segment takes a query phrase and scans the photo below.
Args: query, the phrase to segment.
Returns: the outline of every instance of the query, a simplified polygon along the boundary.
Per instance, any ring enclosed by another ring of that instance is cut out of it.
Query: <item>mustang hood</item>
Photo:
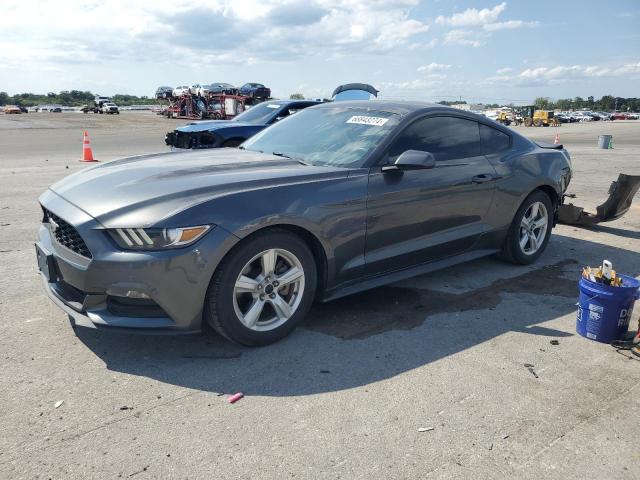
[[[344,168],[312,166],[304,165],[295,160],[238,149],[213,150],[167,153],[127,158],[110,162],[75,173],[51,186],[50,190],[83,210],[109,228],[120,227],[145,227],[157,225],[163,220],[194,205],[223,196],[254,189],[267,189],[290,184],[338,179],[347,177],[349,170]]]
[[[208,121],[193,123],[188,124],[182,127],[177,128],[176,131],[184,133],[200,132],[209,131],[214,131],[222,128],[235,127],[241,128],[242,127],[252,127],[256,125],[244,122],[233,121],[217,120],[211,120],[213,121]]]

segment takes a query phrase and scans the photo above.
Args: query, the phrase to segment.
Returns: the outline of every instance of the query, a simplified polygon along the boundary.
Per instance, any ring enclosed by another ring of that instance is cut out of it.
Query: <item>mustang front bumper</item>
[[[75,324],[95,328],[124,329],[158,333],[184,333],[195,332],[201,329],[204,301],[211,277],[225,253],[239,240],[220,227],[215,227],[196,243],[187,247],[157,251],[124,251],[117,246],[98,221],[49,190],[40,199],[44,208],[76,229],[90,252],[90,258],[80,254],[59,242],[50,223],[45,221],[40,225],[36,245],[39,269],[44,281],[46,292],[52,300],[74,319]]]

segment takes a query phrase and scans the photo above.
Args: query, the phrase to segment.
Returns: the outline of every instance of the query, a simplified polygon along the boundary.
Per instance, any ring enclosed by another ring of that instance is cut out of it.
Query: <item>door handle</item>
[[[496,181],[497,177],[491,174],[480,174],[482,175],[477,175],[473,177],[472,178],[472,182],[478,184],[486,183],[492,181]]]

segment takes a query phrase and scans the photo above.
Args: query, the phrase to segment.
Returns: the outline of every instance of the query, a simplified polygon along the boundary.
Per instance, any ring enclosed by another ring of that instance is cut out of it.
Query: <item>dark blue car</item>
[[[258,83],[247,83],[240,87],[239,92],[242,95],[247,96],[253,99],[266,99],[270,98],[271,94],[271,90],[262,84]]]
[[[306,100],[278,100],[261,103],[247,110],[231,120],[215,120],[195,122],[186,125],[166,134],[165,141],[167,145],[179,148],[206,148],[235,147],[268,126],[298,111],[322,102]]]

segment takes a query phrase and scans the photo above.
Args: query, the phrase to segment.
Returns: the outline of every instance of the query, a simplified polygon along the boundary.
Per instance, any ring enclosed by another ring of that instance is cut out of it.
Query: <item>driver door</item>
[[[416,120],[399,135],[383,157],[380,164],[393,164],[400,154],[408,150],[430,151],[436,158],[435,167],[426,169],[421,168],[382,172],[381,165],[371,169],[368,189],[365,258],[367,274],[372,275],[398,270],[451,256],[472,248],[478,237],[490,228],[485,223],[485,217],[492,201],[497,177],[495,170],[482,153],[478,125],[475,121],[453,116],[433,116]]]

